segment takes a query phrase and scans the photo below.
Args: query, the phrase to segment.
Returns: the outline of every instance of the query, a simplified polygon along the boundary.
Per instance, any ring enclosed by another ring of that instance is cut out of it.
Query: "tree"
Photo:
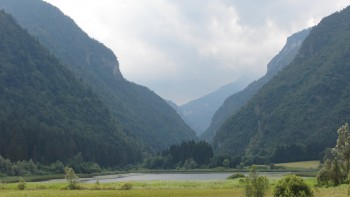
[[[65,179],[67,180],[68,184],[68,189],[77,189],[78,187],[77,183],[78,183],[79,178],[75,173],[73,169],[73,168],[66,167],[65,170]]]
[[[303,179],[293,174],[291,174],[278,181],[274,190],[274,197],[310,197],[314,196],[312,191],[310,187],[305,183]]]
[[[317,176],[317,182],[319,186],[327,186],[327,187],[331,185],[331,177],[332,172],[331,167],[332,167],[332,163],[328,158],[324,163]]]
[[[17,185],[18,190],[24,190],[26,188],[26,184],[24,179],[21,177],[20,176],[19,181]]]
[[[343,175],[341,169],[339,165],[338,160],[334,159],[331,166],[331,177],[330,177],[334,185],[335,186],[336,186],[342,183],[343,177]]]
[[[245,196],[250,197],[264,197],[269,188],[269,183],[268,179],[264,176],[258,176],[258,174],[256,166],[252,166],[248,177],[246,177],[245,182],[244,190],[245,192]]]
[[[349,126],[347,122],[346,124],[341,126],[338,130],[338,137],[336,146],[332,150],[333,154],[335,155],[336,159],[338,159],[344,164],[345,170],[345,174],[347,175],[349,174],[350,166],[350,137]]]
[[[228,168],[230,164],[230,160],[229,159],[225,159],[223,162],[223,166],[226,168]]]
[[[319,185],[324,185],[328,186],[330,182],[335,186],[341,184],[349,174],[350,166],[350,136],[349,127],[348,123],[347,123],[339,128],[337,132],[338,133],[338,137],[336,145],[332,150],[333,157],[333,161],[327,160],[324,164],[323,168],[318,172],[317,178]]]

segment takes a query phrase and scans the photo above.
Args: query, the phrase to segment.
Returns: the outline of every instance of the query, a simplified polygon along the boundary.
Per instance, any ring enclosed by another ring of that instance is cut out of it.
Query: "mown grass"
[[[281,163],[275,164],[275,166],[283,167],[287,168],[296,169],[317,169],[320,165],[320,161],[316,160],[314,161],[305,161],[297,162]]]

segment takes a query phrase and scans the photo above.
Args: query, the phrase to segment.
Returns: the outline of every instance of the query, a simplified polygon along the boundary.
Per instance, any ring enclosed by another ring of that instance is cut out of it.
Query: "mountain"
[[[163,99],[147,88],[125,80],[119,70],[119,65],[116,57],[111,50],[107,48],[96,40],[92,39],[75,24],[73,20],[63,14],[60,10],[53,6],[40,0],[0,0],[0,7],[11,13],[21,26],[27,29],[29,33],[33,35],[56,56],[58,57],[60,61],[80,79],[85,83],[89,85],[111,112],[114,118],[117,119],[128,132],[139,139],[146,144],[149,150],[156,152],[164,149],[173,144],[179,143],[184,140],[190,140],[195,138],[195,134],[178,115]]]
[[[217,110],[223,103],[227,97],[243,89],[248,83],[252,81],[249,77],[243,77],[229,84],[228,84],[209,94],[189,102],[189,103],[179,106],[177,110],[178,110],[180,114],[187,124],[196,132],[198,136],[202,134],[208,127],[214,114]]]
[[[310,31],[309,35],[304,41],[297,55],[293,61],[266,85],[239,111],[228,119],[218,131],[214,140],[214,145],[217,152],[244,156],[246,163],[259,163],[292,161],[318,159],[326,147],[334,147],[337,137],[337,130],[341,125],[350,120],[350,77],[350,6],[343,10],[323,19],[319,24]]]
[[[13,161],[26,160],[32,159],[44,163],[51,163],[59,160],[65,162],[80,153],[86,161],[96,162],[103,166],[111,166],[124,165],[141,161],[142,157],[141,146],[133,139],[127,136],[120,125],[115,121],[108,110],[94,93],[71,73],[68,69],[61,65],[57,59],[33,37],[29,35],[27,31],[21,28],[10,15],[0,10],[0,144],[0,155]]]
[[[245,89],[232,95],[225,100],[223,104],[215,113],[212,118],[211,123],[207,130],[202,134],[201,138],[207,141],[212,142],[215,135],[217,131],[220,127],[229,117],[237,112],[268,82],[284,68],[292,61],[297,54],[304,40],[308,35],[311,29],[307,29],[296,33],[289,37],[288,38],[286,43],[282,50],[268,63],[267,68],[267,72],[264,76],[248,85]]]

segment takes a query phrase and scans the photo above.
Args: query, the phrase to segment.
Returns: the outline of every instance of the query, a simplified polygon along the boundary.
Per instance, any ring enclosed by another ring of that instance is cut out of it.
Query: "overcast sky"
[[[148,87],[165,99],[170,99],[178,104],[182,104],[211,92],[223,85],[234,81],[243,76],[250,76],[256,79],[265,74],[267,63],[276,55],[286,42],[287,37],[293,33],[317,24],[323,17],[347,7],[349,0],[248,0],[244,1],[240,0],[44,0],[59,8],[67,15],[71,17],[78,25],[92,37],[103,43],[114,51],[120,63],[120,70],[126,79]]]

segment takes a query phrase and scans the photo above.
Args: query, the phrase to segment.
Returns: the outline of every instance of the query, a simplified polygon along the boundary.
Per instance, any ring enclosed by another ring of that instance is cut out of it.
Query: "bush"
[[[258,176],[257,168],[254,165],[251,169],[248,178],[247,176],[244,183],[245,185],[244,186],[245,196],[250,197],[261,197],[265,196],[266,192],[267,192],[269,187],[269,183],[268,179],[264,176]]]
[[[278,181],[274,190],[274,197],[310,197],[314,196],[312,191],[310,187],[306,184],[302,178],[292,174],[293,175],[289,175]]]
[[[226,178],[228,179],[233,179],[242,178],[246,177],[242,174],[238,174],[240,173],[236,174],[233,174],[228,177]]]
[[[21,176],[17,185],[18,190],[24,190],[26,188],[26,184],[24,179],[23,179]]]
[[[73,169],[71,168],[66,167],[65,170],[65,177],[68,183],[68,187],[66,188],[73,190],[73,189],[77,189],[79,188],[77,183],[78,183],[79,178],[75,173]]]
[[[120,188],[120,190],[131,190],[133,186],[131,183],[124,183]]]

